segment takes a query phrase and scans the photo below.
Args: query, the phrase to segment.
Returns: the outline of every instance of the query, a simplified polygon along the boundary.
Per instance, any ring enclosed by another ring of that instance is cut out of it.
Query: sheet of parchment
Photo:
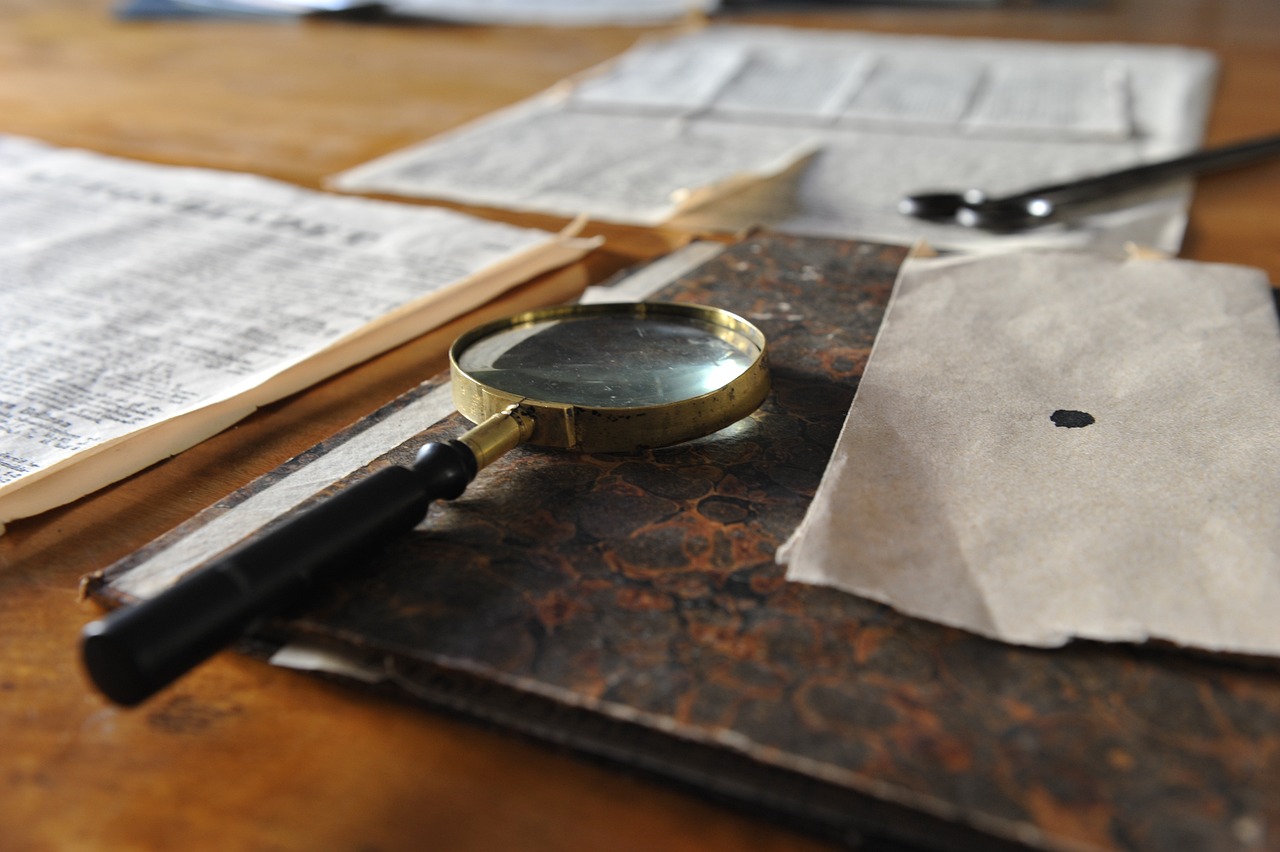
[[[1280,654],[1280,346],[1274,300],[1264,273],[1246,268],[1164,260],[1115,261],[1084,254],[1036,252],[979,258],[913,259],[906,264],[829,468],[804,523],[779,554],[791,580],[835,586],[929,619],[1014,643],[1054,647],[1075,636],[1101,640],[1165,639],[1179,644],[1240,653]]]

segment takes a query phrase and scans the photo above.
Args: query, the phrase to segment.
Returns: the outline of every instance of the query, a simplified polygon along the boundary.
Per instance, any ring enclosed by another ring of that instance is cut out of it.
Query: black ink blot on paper
[[[1073,410],[1057,410],[1052,413],[1050,420],[1058,427],[1073,428],[1082,428],[1095,423],[1095,418],[1086,412]]]

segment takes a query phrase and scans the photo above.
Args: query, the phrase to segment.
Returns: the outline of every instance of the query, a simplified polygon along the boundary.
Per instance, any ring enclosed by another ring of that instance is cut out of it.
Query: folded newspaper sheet
[[[343,173],[332,182],[340,190],[396,194],[649,225],[673,220],[677,227],[734,231],[758,224],[793,233],[911,243],[920,237],[939,247],[970,248],[1042,245],[1120,247],[1128,240],[1175,253],[1182,238],[1191,186],[1185,180],[1127,200],[1119,209],[1023,235],[999,235],[908,219],[896,210],[900,197],[916,191],[977,189],[1002,194],[1183,153],[1199,145],[1211,99],[1215,62],[1207,53],[1178,47],[950,39],[742,26],[716,26],[672,39],[643,43],[614,62],[478,122]]]

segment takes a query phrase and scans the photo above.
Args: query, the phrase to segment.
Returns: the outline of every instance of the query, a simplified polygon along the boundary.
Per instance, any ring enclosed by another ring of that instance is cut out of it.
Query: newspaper
[[[1191,183],[1177,181],[1090,218],[1021,235],[1002,235],[911,220],[897,212],[900,198],[915,191],[979,189],[997,195],[1186,153],[1201,142],[1217,64],[1207,53],[1178,47],[950,39],[743,26],[717,26],[667,40],[643,43],[611,63],[468,126],[337,175],[332,186],[350,192],[378,192],[649,225],[670,221],[679,227],[736,231],[759,224],[792,233],[910,243],[922,238],[939,247],[973,249],[1042,245],[1106,247],[1135,242],[1175,253],[1181,242]]]
[[[1107,641],[1161,640],[1208,650],[1280,656],[1280,337],[1272,289],[1259,269],[1171,260],[1115,260],[1076,252],[1029,252],[907,261],[827,471],[803,523],[779,554],[791,580],[835,586],[913,614],[1004,641],[1054,647],[1076,637]]]
[[[324,195],[254,176],[142,164],[0,136],[0,295],[0,524],[70,501],[206,438],[263,405],[442,324],[531,276],[578,258],[592,243],[434,209]]]
[[[764,132],[745,146],[735,128],[665,117],[585,111],[569,108],[561,92],[554,92],[514,106],[460,132],[441,137],[425,148],[416,148],[340,175],[330,185],[344,191],[370,191],[574,217],[584,214],[602,220],[655,227],[713,197],[727,195],[759,179],[779,175],[814,151],[813,141],[803,135]]]

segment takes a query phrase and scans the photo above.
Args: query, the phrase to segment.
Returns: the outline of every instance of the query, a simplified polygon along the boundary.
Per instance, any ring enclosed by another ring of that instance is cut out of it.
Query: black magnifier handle
[[[155,597],[113,612],[87,626],[82,633],[82,658],[90,678],[107,697],[122,705],[136,705],[232,642],[260,619],[277,613],[331,575],[358,561],[368,549],[416,526],[432,501],[459,497],[477,472],[476,459],[468,446],[456,441],[426,444],[411,467],[395,466],[381,469],[256,540],[232,550]]]

